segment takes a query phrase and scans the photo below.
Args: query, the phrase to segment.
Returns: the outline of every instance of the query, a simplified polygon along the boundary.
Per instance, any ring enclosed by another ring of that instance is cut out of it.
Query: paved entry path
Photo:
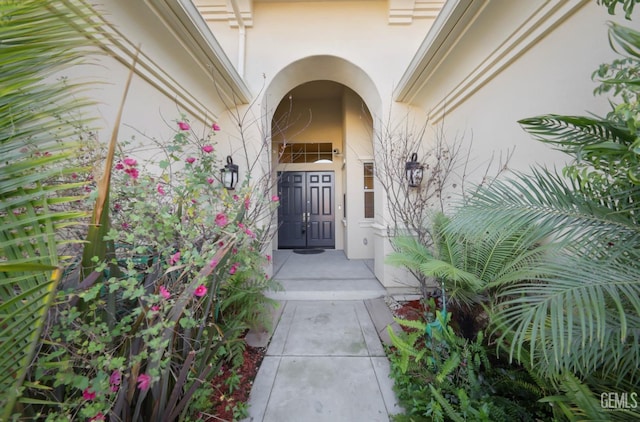
[[[305,300],[286,300],[286,296],[281,296],[281,313],[263,361],[253,385],[249,405],[249,421],[258,422],[358,422],[389,421],[391,415],[401,412],[392,389],[393,383],[389,376],[389,363],[380,340],[379,332],[384,336],[380,321],[389,322],[390,314],[382,298],[370,298],[370,289],[363,299],[354,299],[356,290],[347,287],[342,299],[335,299],[336,295],[327,295],[319,279],[318,300],[307,300],[315,295],[306,282],[302,282],[304,293],[296,292],[295,284],[288,283],[291,298],[305,297]],[[343,285],[351,283],[358,287],[363,280],[342,280]],[[287,273],[282,269],[281,276],[285,279]],[[323,265],[332,265],[324,260]]]

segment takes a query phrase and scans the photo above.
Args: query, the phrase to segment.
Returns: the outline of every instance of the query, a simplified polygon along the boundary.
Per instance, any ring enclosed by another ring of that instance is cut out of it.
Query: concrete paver
[[[344,300],[335,300],[322,294],[322,289],[317,289],[319,300],[287,300],[287,295],[280,297],[282,309],[265,356],[253,385],[249,405],[249,421],[276,422],[352,422],[389,421],[390,415],[402,412],[393,391],[393,383],[389,376],[389,365],[378,333],[382,328],[375,326],[391,320],[389,310],[376,303],[364,305],[368,295],[353,300],[355,289],[347,287],[348,295],[337,295]],[[343,276],[349,261],[339,254],[335,253],[322,257],[315,255],[314,266],[333,268],[340,267]],[[291,275],[286,265],[299,272],[302,261],[307,267],[307,276],[318,273],[309,269],[309,256],[296,257],[286,254],[287,262],[278,268],[278,277]],[[364,271],[361,262],[355,262],[352,281],[374,276]],[[301,297],[293,291],[288,298]]]

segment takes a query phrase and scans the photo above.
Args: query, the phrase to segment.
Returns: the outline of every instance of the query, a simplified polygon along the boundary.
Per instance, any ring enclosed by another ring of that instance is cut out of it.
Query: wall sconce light
[[[228,190],[234,190],[236,185],[238,181],[238,165],[233,164],[232,156],[227,156],[226,160],[227,162],[224,168],[221,169],[221,179],[224,187]]]
[[[410,187],[417,187],[421,184],[423,176],[423,171],[424,167],[417,161],[417,153],[413,153],[410,158],[410,161],[406,162],[405,169],[407,179]]]

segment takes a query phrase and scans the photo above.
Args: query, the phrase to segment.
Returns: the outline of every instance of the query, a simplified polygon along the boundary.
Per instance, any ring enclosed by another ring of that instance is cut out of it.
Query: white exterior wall
[[[489,2],[415,98],[415,103],[431,114],[431,124],[443,126],[449,140],[464,133],[466,142],[473,142],[472,164],[483,169],[492,154],[516,148],[508,167],[524,172],[536,164],[561,168],[569,157],[530,137],[516,122],[520,119],[545,114],[585,115],[591,112],[602,115],[610,110],[605,97],[594,97],[593,89],[598,85],[591,80],[591,73],[602,63],[611,61],[615,56],[608,44],[606,21],[613,19],[604,8],[593,1],[538,1],[516,2],[505,0]]]

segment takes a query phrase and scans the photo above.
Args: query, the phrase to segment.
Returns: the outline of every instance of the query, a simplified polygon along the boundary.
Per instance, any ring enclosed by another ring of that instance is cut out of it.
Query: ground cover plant
[[[623,56],[612,63],[602,65],[593,75],[601,83],[595,93],[611,93],[612,111],[605,117],[545,115],[520,120],[522,127],[539,140],[569,154],[573,159],[561,172],[541,167],[503,180],[497,180],[467,196],[462,206],[445,216],[438,215],[432,221],[433,248],[412,238],[396,239],[397,252],[388,258],[442,284],[442,297],[447,297],[448,312],[429,306],[423,322],[400,322],[416,331],[394,338],[395,351],[390,355],[398,395],[408,412],[400,420],[513,420],[517,406],[529,405],[528,414],[543,420],[640,420],[637,404],[640,358],[640,271],[638,256],[640,233],[637,208],[640,198],[638,171],[640,108],[638,82],[640,63],[640,34],[636,30],[610,23],[611,45]],[[460,319],[460,314],[473,319],[471,333],[451,330],[451,319]],[[508,387],[504,392],[492,388],[497,361]],[[532,396],[515,398],[507,392],[526,391]],[[470,371],[462,381],[456,377],[461,370]],[[463,356],[478,356],[472,366]],[[605,2],[614,9],[618,2]],[[476,386],[488,386],[478,393]],[[634,2],[625,2],[630,11]]]

